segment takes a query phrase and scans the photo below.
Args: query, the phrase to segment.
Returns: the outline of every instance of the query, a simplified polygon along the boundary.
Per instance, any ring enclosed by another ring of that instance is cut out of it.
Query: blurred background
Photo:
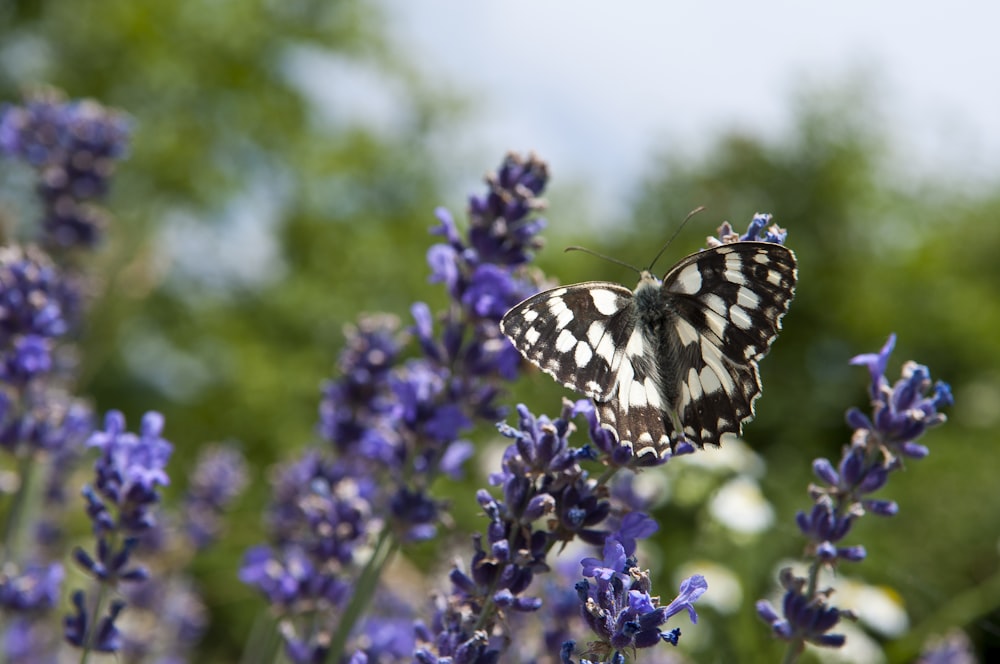
[[[127,111],[133,122],[132,153],[115,178],[109,207],[116,218],[93,268],[101,287],[83,339],[81,392],[100,410],[121,408],[133,424],[148,409],[163,411],[176,452],[171,471],[178,492],[196,451],[208,441],[238,440],[253,464],[253,486],[231,516],[230,533],[193,568],[213,618],[202,661],[235,661],[261,602],[235,576],[243,549],[261,540],[268,465],[291,457],[313,440],[320,383],[332,375],[345,324],[364,311],[391,311],[405,319],[414,299],[442,306],[445,294],[426,281],[425,253],[438,204],[462,217],[466,198],[508,150],[536,152],[551,165],[547,243],[537,262],[559,282],[606,278],[633,286],[633,273],[561,247],[575,243],[644,266],[691,209],[706,206],[677,237],[657,271],[695,249],[726,219],[742,230],[755,211],[772,212],[800,259],[800,285],[780,339],[762,366],[764,394],[744,434],[759,472],[738,469],[774,514],[761,530],[741,530],[710,510],[730,477],[704,466],[666,473],[675,500],[662,502],[656,556],[643,562],[665,580],[690,561],[722,566],[738,579],[737,602],[707,608],[686,653],[695,661],[774,661],[782,650],[753,612],[753,601],[774,592],[778,562],[802,553],[793,514],[806,506],[812,458],[837,456],[850,435],[842,413],[866,402],[867,373],[846,365],[850,356],[879,349],[891,331],[900,335],[889,378],[913,358],[953,385],[956,401],[948,424],[927,435],[931,456],[908,466],[883,493],[901,504],[897,519],[864,518],[853,533],[870,556],[845,572],[906,613],[901,628],[861,622],[869,654],[842,655],[842,661],[912,661],[928,637],[961,627],[985,662],[999,651],[1000,449],[992,432],[1000,419],[1000,187],[1000,43],[994,38],[998,12],[977,3],[792,3],[598,3],[591,0],[487,3],[327,0],[49,0],[4,0],[0,5],[0,100],[11,102],[41,83]],[[555,415],[562,390],[538,374],[509,397]],[[481,475],[442,488],[460,498],[483,483]],[[472,510],[457,515],[460,529],[479,529],[483,522]],[[410,553],[419,566],[435,560],[433,550]],[[496,436],[488,427],[474,435],[485,444]]]

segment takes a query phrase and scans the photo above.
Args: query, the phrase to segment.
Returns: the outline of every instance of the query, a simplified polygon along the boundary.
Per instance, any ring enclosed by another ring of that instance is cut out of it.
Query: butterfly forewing
[[[635,292],[607,282],[590,282],[547,291],[527,299],[506,314],[500,326],[524,356],[562,384],[595,399],[602,424],[616,431],[621,441],[632,445],[636,456],[665,454],[681,436],[698,445],[719,444],[723,434],[740,434],[742,423],[753,417],[754,403],[761,391],[757,363],[766,353],[776,336],[793,294],[797,275],[794,254],[782,245],[759,242],[737,242],[708,249],[686,257],[667,273],[661,284],[645,272]]]
[[[567,387],[599,401],[607,400],[614,389],[614,374],[624,352],[628,336],[634,327],[631,290],[609,282],[587,282],[545,291],[528,298],[507,312],[501,322],[501,329],[511,340],[524,357]]]

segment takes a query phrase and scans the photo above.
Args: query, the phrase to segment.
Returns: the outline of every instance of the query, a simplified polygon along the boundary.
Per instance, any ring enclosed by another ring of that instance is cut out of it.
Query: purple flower
[[[0,247],[0,346],[7,348],[21,337],[32,336],[48,339],[55,339],[65,334],[70,326],[67,317],[67,303],[72,302],[76,297],[49,258],[42,252],[33,248],[22,249],[16,246]]]
[[[151,530],[156,523],[152,509],[160,500],[158,488],[170,482],[164,468],[172,452],[172,445],[161,437],[164,421],[160,414],[151,411],[143,417],[139,435],[126,431],[124,415],[117,411],[108,411],[104,430],[93,433],[86,444],[100,451],[94,466],[96,478],[94,486],[85,485],[83,492],[96,541],[93,551],[78,547],[73,550],[73,560],[101,586],[117,588],[120,582],[141,582],[150,577],[146,567],[131,564],[132,556],[139,543],[138,536]],[[87,651],[116,652],[121,647],[122,639],[114,622],[126,604],[121,599],[112,601],[105,616],[99,616],[100,605],[88,608],[85,593],[79,590],[72,595],[75,613],[65,617],[65,637],[68,642]],[[98,598],[104,595],[103,589],[95,594]]]
[[[298,605],[312,606],[318,600],[322,600],[334,606],[340,606],[348,596],[351,587],[345,580],[313,563],[312,557],[300,548],[291,546],[279,552],[265,546],[253,547],[245,553],[239,576],[240,581],[255,588],[265,596],[271,606],[282,612],[293,612]]]
[[[621,542],[625,554],[630,556],[635,553],[638,539],[645,539],[659,530],[659,526],[655,520],[642,512],[630,512],[623,517],[620,526],[611,536]]]
[[[161,414],[151,411],[144,415],[139,436],[126,431],[124,415],[117,411],[109,411],[105,417],[105,430],[95,432],[88,441],[88,446],[99,448],[100,455],[95,465],[97,491],[119,509],[119,523],[125,532],[140,532],[150,527],[154,522],[150,507],[161,500],[157,488],[170,483],[164,468],[173,450],[172,445],[161,437],[164,422]]]
[[[469,225],[467,240],[462,238],[450,213],[442,208],[436,212],[440,226],[433,232],[444,237],[447,243],[433,245],[426,255],[431,269],[431,282],[444,282],[451,297],[462,306],[470,320],[485,319],[497,323],[510,307],[535,292],[534,286],[515,276],[514,269],[528,262],[540,244],[537,234],[546,226],[544,220],[533,215],[544,207],[544,202],[538,197],[549,180],[545,163],[531,156],[526,160],[509,153],[497,172],[487,177],[488,193],[482,197],[472,196],[469,201]]]
[[[770,625],[775,636],[784,640],[794,642],[808,642],[827,647],[841,647],[846,641],[844,634],[829,633],[840,621],[842,617],[854,618],[851,613],[828,605],[829,591],[818,592],[811,597],[805,593],[805,580],[794,576],[789,568],[781,572],[781,580],[786,589],[782,603],[782,610],[780,615],[770,602],[763,600],[757,602],[756,607],[758,615]]]
[[[764,213],[756,213],[749,224],[746,233],[740,234],[735,231],[729,222],[724,222],[718,230],[717,236],[707,238],[707,245],[711,247],[734,242],[751,241],[769,242],[783,245],[787,237],[787,231],[776,224],[769,225],[772,219],[772,215]]]
[[[99,620],[93,633],[89,633],[90,625],[93,621],[85,605],[85,594],[79,590],[74,592],[71,598],[75,612],[64,619],[64,634],[66,641],[75,646],[98,652],[116,652],[120,649],[122,641],[115,621],[126,605],[122,600],[113,600],[110,605],[108,613]]]
[[[0,607],[8,611],[24,613],[35,612],[43,612],[51,609],[58,603],[64,574],[63,566],[57,562],[52,564],[30,564],[23,570],[18,572],[12,569],[5,569],[0,576]]]
[[[847,417],[848,423],[856,429],[867,431],[893,452],[911,458],[923,458],[927,453],[927,448],[913,442],[925,433],[927,429],[944,422],[947,418],[938,409],[953,405],[953,399],[949,385],[940,381],[933,384],[927,367],[913,362],[904,363],[901,377],[892,387],[884,375],[890,355],[895,345],[895,335],[891,335],[880,353],[859,355],[851,360],[851,364],[867,366],[872,380],[870,391],[872,397],[873,413],[870,418],[857,409],[849,411]]]
[[[583,576],[603,581],[609,581],[617,574],[622,574],[627,557],[623,545],[616,539],[609,537],[605,542],[603,559],[587,557],[581,561]]]
[[[109,110],[90,100],[65,102],[53,94],[28,99],[24,106],[5,108],[0,115],[0,150],[27,163],[37,171],[39,176],[38,190],[44,209],[42,222],[43,238],[46,244],[57,248],[90,247],[97,243],[106,224],[105,213],[91,203],[105,197],[116,162],[125,156],[129,135],[128,122],[122,114]]]
[[[914,441],[929,428],[945,421],[945,416],[937,410],[952,403],[950,388],[939,381],[932,391],[930,375],[926,367],[910,361],[904,365],[902,378],[892,386],[884,375],[897,339],[891,336],[879,352],[859,355],[850,360],[851,364],[867,367],[871,381],[870,391],[874,413],[870,418],[854,407],[847,414],[847,421],[855,430],[850,444],[844,447],[840,461],[835,466],[828,458],[815,459],[812,471],[821,483],[810,486],[809,493],[814,503],[809,512],[799,511],[796,517],[797,525],[808,541],[806,553],[813,558],[807,578],[795,576],[789,568],[782,571],[781,582],[786,591],[780,612],[766,600],[757,603],[759,616],[770,624],[775,635],[789,642],[789,653],[798,653],[805,642],[838,648],[845,643],[845,635],[830,632],[847,613],[829,604],[830,591],[818,589],[819,572],[842,562],[860,562],[868,555],[865,546],[840,544],[851,531],[854,521],[868,513],[886,517],[898,513],[898,505],[891,500],[869,498],[870,494],[883,489],[892,472],[902,468],[901,457],[922,458],[928,450]]]
[[[187,490],[184,507],[185,530],[197,549],[205,548],[215,541],[221,531],[221,515],[228,506],[243,490],[247,482],[247,464],[242,454],[233,446],[216,445],[205,449],[200,453]]]
[[[0,655],[7,664],[58,664],[58,656],[55,650],[50,626],[45,622],[22,615],[12,615],[7,620],[0,638]]]
[[[9,384],[26,384],[37,376],[49,373],[52,367],[51,344],[49,340],[37,335],[27,335],[15,340],[0,366],[0,378]]]
[[[650,595],[650,584],[648,573],[639,569],[634,558],[626,556],[622,543],[610,536],[605,544],[603,560],[587,558],[581,562],[584,576],[593,579],[593,583],[583,580],[576,585],[581,605],[581,613],[590,629],[597,635],[597,640],[591,641],[589,652],[605,659],[617,653],[627,652],[633,649],[649,648],[665,642],[677,645],[680,634],[679,628],[666,632],[660,628],[673,616],[686,610],[692,622],[697,623],[697,616],[693,604],[708,588],[703,576],[695,575],[683,581],[678,595],[667,606],[660,606],[658,599]]]
[[[390,378],[390,385],[398,405],[396,413],[402,424],[415,433],[424,435],[431,441],[445,445],[457,439],[459,432],[472,425],[458,404],[450,403],[442,398],[447,387],[447,374],[426,361],[412,361]]]

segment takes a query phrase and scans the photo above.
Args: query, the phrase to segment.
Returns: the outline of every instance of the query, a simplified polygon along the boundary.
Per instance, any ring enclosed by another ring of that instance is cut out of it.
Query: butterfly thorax
[[[678,383],[677,368],[680,350],[676,335],[673,331],[677,314],[670,302],[671,294],[662,287],[662,282],[647,271],[643,271],[634,293],[634,301],[637,320],[637,328],[643,332],[645,343],[650,350],[655,349],[655,353],[647,356],[661,358],[657,365],[648,367],[648,374],[654,376],[663,403],[671,407],[676,406],[680,391],[675,387]]]

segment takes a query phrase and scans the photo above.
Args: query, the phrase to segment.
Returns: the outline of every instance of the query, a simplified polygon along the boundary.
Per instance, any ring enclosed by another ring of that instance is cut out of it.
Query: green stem
[[[365,612],[368,605],[374,596],[377,583],[385,566],[399,548],[399,544],[389,527],[385,527],[380,535],[373,552],[366,565],[359,576],[351,597],[342,615],[336,631],[330,643],[330,648],[326,660],[327,664],[335,664],[341,661],[345,655],[344,650],[353,627]]]
[[[601,475],[597,480],[598,487],[608,483],[612,477],[620,470],[616,467],[608,467]]]
[[[98,589],[91,621],[84,638],[79,664],[85,664],[88,660],[93,642],[96,637],[98,628],[101,621],[101,612],[107,587],[104,583],[98,584]]]
[[[25,454],[18,460],[18,473],[20,484],[13,498],[3,529],[3,563],[9,562],[17,557],[18,551],[22,534],[19,528],[24,512],[27,508],[31,482],[34,468],[33,457],[29,454]]]
[[[241,655],[240,664],[272,663],[279,661],[278,653],[282,639],[278,633],[277,619],[262,611],[257,614],[251,627],[246,645]]]
[[[804,650],[804,642],[800,637],[790,643],[781,664],[794,664]]]

